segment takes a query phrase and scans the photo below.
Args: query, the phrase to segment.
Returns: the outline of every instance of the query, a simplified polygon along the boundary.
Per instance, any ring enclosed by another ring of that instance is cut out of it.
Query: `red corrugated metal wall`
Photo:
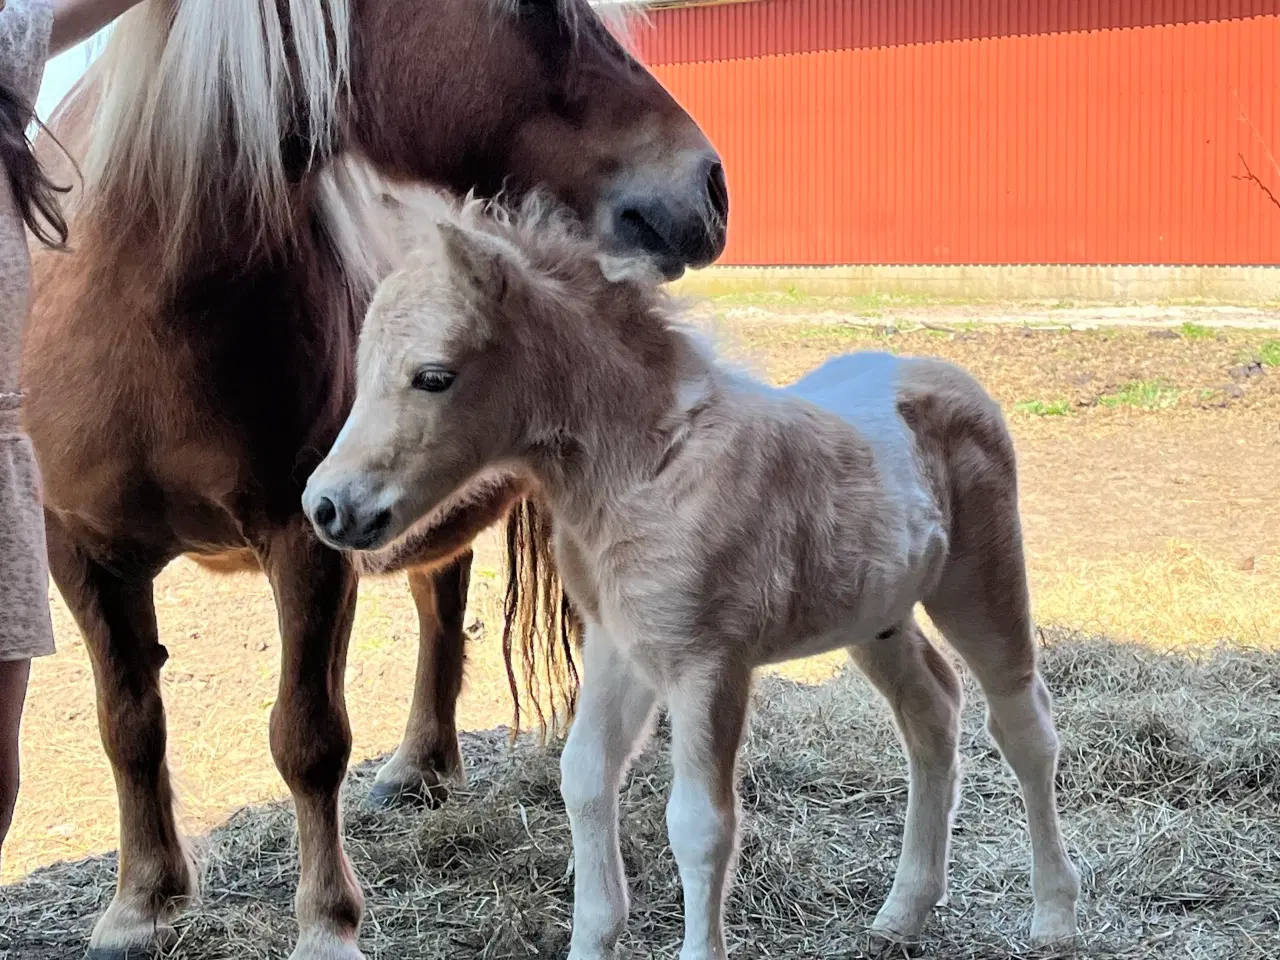
[[[854,264],[859,263],[1280,264],[1280,0],[756,0],[744,3],[655,11],[634,37],[642,57],[702,125],[724,156],[732,197],[730,240],[722,264]]]

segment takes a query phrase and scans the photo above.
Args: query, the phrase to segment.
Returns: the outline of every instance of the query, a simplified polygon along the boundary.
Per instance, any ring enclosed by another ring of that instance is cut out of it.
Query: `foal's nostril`
[[[728,216],[729,200],[728,188],[722,163],[717,161],[712,163],[707,180],[707,190],[709,203],[712,211],[721,223],[725,222]]]
[[[327,497],[322,497],[315,507],[313,519],[316,524],[328,530],[337,518],[337,508],[331,499]]]

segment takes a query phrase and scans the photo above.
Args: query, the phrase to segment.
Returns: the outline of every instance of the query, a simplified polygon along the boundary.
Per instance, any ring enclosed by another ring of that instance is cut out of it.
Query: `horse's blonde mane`
[[[288,34],[276,0],[149,0],[121,18],[94,68],[103,84],[86,163],[86,202],[117,220],[141,209],[154,212],[164,234],[166,258],[179,259],[194,237],[209,226],[198,221],[216,214],[219,197],[230,192],[266,242],[284,239],[293,227],[282,144],[289,131],[304,137],[315,158],[328,158],[334,143],[342,98],[348,88],[350,64],[351,0],[288,0]],[[336,197],[341,191],[331,182],[326,192]]]

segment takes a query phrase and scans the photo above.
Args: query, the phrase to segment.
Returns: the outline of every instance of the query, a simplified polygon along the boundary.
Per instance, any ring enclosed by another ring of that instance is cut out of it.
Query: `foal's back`
[[[717,631],[738,637],[743,657],[757,664],[792,659],[863,641],[900,627],[938,583],[950,555],[954,499],[972,489],[974,477],[1008,486],[1013,483],[1011,448],[997,407],[971,377],[945,362],[868,352],[835,357],[787,389],[772,389],[715,367],[711,373],[714,400],[694,417],[692,436],[671,467],[673,485],[684,474],[697,476],[706,496],[695,496],[697,522],[682,535],[698,544],[700,568],[692,579],[677,572],[693,602],[695,628],[715,624]]]

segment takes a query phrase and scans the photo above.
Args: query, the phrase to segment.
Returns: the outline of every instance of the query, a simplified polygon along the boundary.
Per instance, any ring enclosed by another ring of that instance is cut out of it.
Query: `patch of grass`
[[[1204,340],[1214,338],[1216,334],[1213,330],[1206,326],[1188,321],[1183,323],[1180,329],[1181,336],[1185,339],[1190,340]]]
[[[1075,305],[1074,301],[1063,299],[1055,302],[1050,305],[1050,310],[1062,310],[1073,309]]]
[[[1265,366],[1272,367],[1280,367],[1280,340],[1270,340],[1263,344],[1259,351],[1259,355],[1262,362]]]
[[[969,304],[970,300],[941,298],[926,294],[871,293],[847,295],[826,295],[805,293],[793,284],[782,290],[768,289],[718,294],[710,298],[718,308],[758,307],[764,309],[772,307],[802,307],[815,310],[828,310],[867,316],[879,316],[887,310],[920,307]]]
[[[850,323],[833,323],[829,324],[801,323],[786,331],[788,339],[815,340],[862,341],[883,339],[874,327]]]
[[[1128,407],[1144,410],[1159,410],[1171,408],[1176,404],[1180,395],[1180,391],[1162,379],[1134,381],[1127,383],[1114,392],[1100,397],[1098,402],[1102,406],[1109,408]]]
[[[1037,399],[1018,402],[1014,404],[1015,412],[1041,417],[1054,416],[1067,416],[1071,411],[1071,404],[1065,400],[1058,400],[1048,401]]]
[[[1275,587],[1280,568],[1280,557],[1264,556],[1253,558],[1253,569],[1242,569],[1238,559],[1207,552],[1191,541],[1172,540],[1159,549],[1090,558],[1055,555],[1041,566],[1033,565],[1031,580],[1037,621],[1143,642],[1166,648],[1209,647],[1227,637],[1249,645],[1275,649],[1280,642],[1280,593]]]

